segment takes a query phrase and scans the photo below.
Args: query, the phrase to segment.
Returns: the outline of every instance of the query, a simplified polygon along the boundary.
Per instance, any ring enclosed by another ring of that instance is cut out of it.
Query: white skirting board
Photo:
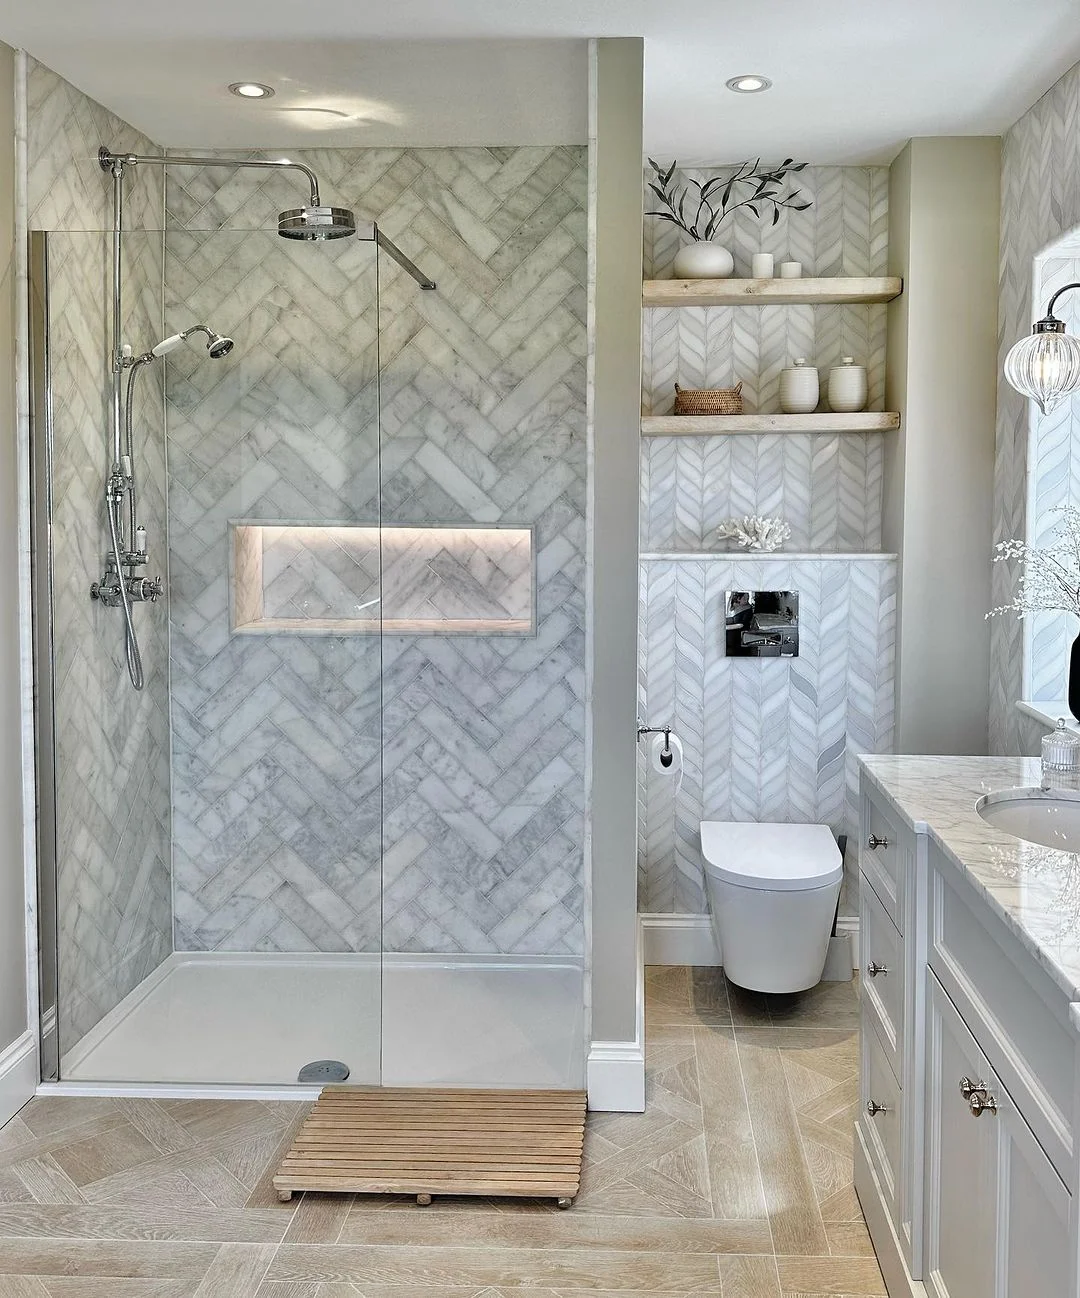
[[[645,965],[675,965],[722,966],[722,956],[715,939],[709,914],[641,914],[640,919],[643,943],[644,961]],[[850,938],[852,969],[859,968],[859,922],[857,916],[840,916],[837,923],[837,937]]]
[[[36,1036],[28,1030],[0,1054],[0,1127],[10,1120],[27,1102],[35,1093],[39,1079],[39,1068]]]
[[[613,1041],[592,1040],[586,1062],[586,1081],[589,1110],[605,1112],[643,1112],[645,1108],[645,1003],[644,964],[645,938],[644,927],[639,919],[636,970],[635,1009],[635,1040]]]

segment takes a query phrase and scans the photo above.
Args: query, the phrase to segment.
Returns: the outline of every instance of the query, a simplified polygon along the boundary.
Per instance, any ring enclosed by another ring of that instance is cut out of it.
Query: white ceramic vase
[[[796,358],[793,367],[783,370],[780,377],[780,404],[782,412],[793,414],[806,414],[816,411],[820,396],[818,370],[808,364],[805,358]]]
[[[704,240],[691,243],[680,249],[674,261],[674,276],[680,279],[701,279],[724,278],[731,276],[734,269],[734,260],[730,251],[718,244]]]
[[[842,365],[830,369],[828,383],[828,399],[831,410],[840,413],[864,411],[867,402],[868,390],[865,366],[855,364],[853,357],[842,357]]]

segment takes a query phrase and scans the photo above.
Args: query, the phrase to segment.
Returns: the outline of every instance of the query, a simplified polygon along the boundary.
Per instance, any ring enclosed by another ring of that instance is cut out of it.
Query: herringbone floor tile
[[[402,1198],[304,1195],[288,1205],[278,1203],[269,1179],[307,1106],[284,1103],[66,1099],[38,1099],[0,1132],[0,1297],[5,1298],[513,1298],[523,1292],[558,1297],[715,1294],[727,1298],[857,1298],[885,1293],[852,1185],[851,1137],[857,1094],[856,985],[827,984],[800,998],[751,997],[728,985],[719,970],[652,967],[647,972],[647,1112],[589,1115],[582,1192],[570,1213],[537,1201],[438,1200],[426,1210]]]

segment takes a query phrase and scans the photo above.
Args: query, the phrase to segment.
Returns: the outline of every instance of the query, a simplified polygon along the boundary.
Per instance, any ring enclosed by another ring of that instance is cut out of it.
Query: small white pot
[[[830,369],[828,383],[828,399],[831,410],[840,413],[864,411],[867,402],[868,392],[867,377],[865,367],[855,364],[853,357],[842,357],[842,365]]]
[[[806,358],[797,358],[793,367],[783,370],[780,377],[780,406],[783,413],[800,414],[814,413],[820,400],[818,369],[807,364]]]
[[[700,279],[723,278],[730,277],[734,269],[734,260],[730,251],[718,244],[707,241],[698,241],[682,247],[676,256],[674,263],[674,276],[680,279]]]

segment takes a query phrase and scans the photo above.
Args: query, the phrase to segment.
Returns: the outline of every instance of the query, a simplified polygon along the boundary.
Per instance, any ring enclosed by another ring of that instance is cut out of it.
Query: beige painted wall
[[[0,846],[0,1053],[27,1030],[24,863],[22,848],[22,786],[18,606],[18,482],[15,386],[15,86],[14,51],[0,43],[0,551],[7,557],[0,567],[0,822],[5,826]]]
[[[590,129],[592,155],[591,322],[595,342],[590,397],[592,444],[590,543],[592,596],[590,662],[591,716],[592,1040],[633,1042],[637,1028],[636,767],[638,464],[641,377],[642,119],[643,42],[638,39],[602,39],[593,43],[593,118]]]
[[[914,139],[890,168],[889,273],[904,276],[904,293],[889,308],[886,406],[902,413],[901,433],[889,443],[886,459],[883,544],[901,555],[898,631],[896,748],[899,752],[984,754],[988,751],[990,586],[997,371],[998,238],[1000,203],[1000,141],[995,137]]]

